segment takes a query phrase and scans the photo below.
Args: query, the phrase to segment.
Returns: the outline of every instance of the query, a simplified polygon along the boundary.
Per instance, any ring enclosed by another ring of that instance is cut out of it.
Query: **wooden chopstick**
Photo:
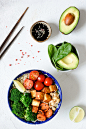
[[[19,23],[28,9],[29,7],[26,8],[26,9],[18,20],[8,35],[5,39],[1,46],[0,47],[0,51],[1,51],[9,38]]]
[[[7,50],[11,45],[13,42],[17,37],[22,30],[24,26],[23,26],[15,36],[8,45],[1,54],[0,56],[0,60],[1,59]]]

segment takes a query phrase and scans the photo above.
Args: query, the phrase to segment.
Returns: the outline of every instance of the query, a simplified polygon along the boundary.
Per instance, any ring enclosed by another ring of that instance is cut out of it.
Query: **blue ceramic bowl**
[[[23,122],[27,123],[28,124],[42,124],[47,122],[53,118],[58,112],[59,108],[60,109],[62,101],[62,93],[61,88],[58,82],[52,75],[47,72],[41,70],[33,69],[34,70],[29,70],[24,72],[20,74],[12,80],[15,80],[20,77],[24,74],[30,73],[30,72],[35,70],[40,72],[45,75],[53,79],[55,83],[58,87],[59,95],[60,99],[60,103],[59,103],[57,108],[52,116],[44,121],[37,121],[35,122],[27,121],[18,117],[14,114],[15,118],[16,117]],[[13,81],[12,81],[9,88],[8,93],[7,100],[8,98],[8,104],[11,111],[12,111],[11,104],[11,102],[9,98],[10,98],[10,90],[12,89]]]

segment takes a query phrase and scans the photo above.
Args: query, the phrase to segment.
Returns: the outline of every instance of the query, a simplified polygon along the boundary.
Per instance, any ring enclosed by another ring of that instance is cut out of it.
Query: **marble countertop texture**
[[[72,1],[66,0],[13,0],[0,0],[0,46],[16,22],[27,7],[29,7],[29,8],[25,15],[17,27],[15,31],[7,43],[8,44],[23,25],[24,27],[22,31],[10,47],[6,53],[0,61],[0,116],[0,129],[54,129],[86,129],[86,115],[84,118],[81,122],[77,123],[73,123],[69,118],[69,113],[70,109],[74,106],[78,106],[82,107],[85,111],[86,114],[86,1],[84,0],[70,0]],[[8,105],[7,96],[9,86],[13,79],[19,74],[25,71],[31,69],[35,69],[44,70],[48,72],[54,76],[57,80],[59,83],[61,87],[63,96],[62,105],[58,113],[53,119],[46,123],[41,125],[30,125],[18,120],[11,112]],[[48,46],[49,44],[53,44],[55,45],[62,42],[66,41],[73,44],[77,49],[79,53],[79,56],[80,60],[79,65],[76,69],[69,72],[58,72],[52,65],[49,58],[48,53]],[[78,24],[74,31],[68,35],[64,35],[60,33],[59,28],[59,19],[63,11],[70,6],[76,6],[80,11],[80,19]],[[37,42],[31,37],[30,33],[30,29],[33,23],[40,20],[46,21],[50,25],[52,29],[52,33],[50,38],[46,41],[42,43]],[[23,58],[22,59],[22,54],[24,54]]]

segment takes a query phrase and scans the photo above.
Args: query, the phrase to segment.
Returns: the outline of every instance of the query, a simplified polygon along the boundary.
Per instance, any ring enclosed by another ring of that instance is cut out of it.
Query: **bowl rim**
[[[45,41],[50,38],[52,31],[51,27],[50,26],[47,22],[41,20],[36,22],[31,26],[30,31],[30,33],[34,40],[40,43],[44,42]],[[41,41],[36,40],[32,34],[32,30],[33,28],[37,23],[41,23],[46,24],[49,29],[49,34],[47,38],[45,40]]]
[[[12,113],[14,116],[23,122],[29,124],[33,124],[33,125],[46,123],[47,122],[53,118],[58,112],[61,106],[62,102],[62,91],[60,86],[57,80],[49,73],[45,71],[37,69],[30,69],[32,70],[28,70],[21,73],[16,76],[13,80],[14,80],[20,77],[24,74],[30,73],[30,72],[35,70],[40,72],[52,78],[54,81],[56,85],[57,87],[58,85],[58,89],[60,94],[59,93],[60,99],[60,103],[59,103],[57,108],[52,116],[44,121],[38,121],[34,122],[30,121],[26,121],[25,119],[20,118],[14,114]],[[7,97],[9,107],[11,112],[12,112],[12,110],[9,97],[10,97],[10,91],[12,87],[13,81],[12,81],[9,87]]]

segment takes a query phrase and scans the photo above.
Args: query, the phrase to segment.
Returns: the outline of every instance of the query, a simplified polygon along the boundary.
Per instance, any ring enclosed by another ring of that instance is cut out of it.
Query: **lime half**
[[[24,91],[25,93],[26,89],[24,87],[19,81],[15,80],[13,81],[16,87],[19,91],[23,93]]]
[[[76,123],[77,122],[79,122],[84,118],[85,114],[84,110],[80,107],[76,106],[74,107],[70,110],[69,115],[70,120]]]

